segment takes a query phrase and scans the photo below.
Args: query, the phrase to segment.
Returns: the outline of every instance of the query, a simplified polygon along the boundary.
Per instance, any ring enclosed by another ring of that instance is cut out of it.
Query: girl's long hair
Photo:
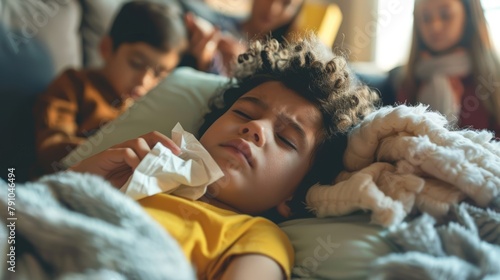
[[[500,63],[490,38],[484,13],[480,0],[459,0],[463,4],[466,14],[466,22],[464,28],[464,33],[459,46],[464,47],[471,58],[472,64],[472,74],[475,80],[476,86],[476,94],[482,97],[479,98],[497,123],[500,123],[500,87],[496,85],[500,82]],[[422,51],[427,49],[418,31],[418,27],[414,20],[411,49],[409,59],[405,69],[403,84],[404,89],[408,91],[407,94],[410,103],[415,103],[417,91],[419,85],[415,75],[415,69],[416,63]],[[415,0],[415,6],[416,6],[419,0]],[[494,84],[487,84],[492,82]]]

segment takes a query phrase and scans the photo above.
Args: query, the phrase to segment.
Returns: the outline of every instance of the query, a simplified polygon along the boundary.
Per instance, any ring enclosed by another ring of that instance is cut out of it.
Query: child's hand
[[[102,176],[118,189],[124,185],[140,162],[153,147],[160,141],[164,146],[168,148],[176,155],[180,154],[181,150],[170,138],[158,132],[154,131],[131,140],[116,145],[106,150],[84,160],[69,168],[68,170],[79,172],[86,172]]]
[[[218,45],[218,49],[222,56],[225,69],[231,69],[231,67],[236,61],[238,56],[243,53],[247,50],[247,46],[243,43],[238,41],[233,37],[229,35],[222,35],[219,41]],[[224,73],[227,74],[229,73]]]
[[[195,57],[197,61],[197,68],[205,72],[208,68],[215,55],[220,37],[220,31],[209,22],[188,12],[185,17],[185,23],[190,36],[189,45],[189,53]]]

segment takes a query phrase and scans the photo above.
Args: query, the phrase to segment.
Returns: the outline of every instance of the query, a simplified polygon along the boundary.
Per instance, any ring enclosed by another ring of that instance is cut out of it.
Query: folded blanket
[[[15,225],[15,244],[9,245],[5,242],[0,246],[4,259],[11,250],[10,246],[15,246],[15,272],[7,270],[13,265],[2,259],[1,266],[3,279],[196,279],[192,268],[175,240],[169,236],[167,232],[152,220],[138,204],[115,189],[108,182],[94,175],[65,172],[45,177],[34,183],[29,183],[11,188],[9,193],[15,194],[14,205],[9,204],[6,183],[0,180],[0,211],[2,219]],[[12,230],[4,226],[0,228],[0,236],[12,235]],[[13,214],[8,215],[8,203]]]
[[[428,107],[421,105],[413,107],[402,105],[395,107],[384,107],[369,115],[349,133],[348,146],[344,155],[345,170],[337,178],[332,186],[315,185],[307,193],[306,201],[310,209],[319,217],[344,215],[360,209],[372,211],[372,223],[388,226],[400,223],[411,212],[426,212],[437,218],[445,216],[451,206],[470,197],[478,206],[485,207],[500,193],[500,142],[492,140],[493,134],[487,131],[462,130],[457,132],[451,129],[446,119],[439,113],[428,111]]]
[[[464,203],[451,207],[444,224],[434,225],[436,221],[431,216],[424,214],[410,223],[404,223],[391,229],[387,235],[388,240],[407,253],[389,255],[378,259],[372,264],[372,270],[370,274],[372,279],[491,279],[500,279],[500,267],[498,263],[500,256],[500,213],[489,210],[483,210]]]

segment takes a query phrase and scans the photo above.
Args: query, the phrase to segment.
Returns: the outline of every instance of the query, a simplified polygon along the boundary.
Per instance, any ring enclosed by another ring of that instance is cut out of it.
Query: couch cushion
[[[30,176],[29,168],[35,162],[34,139],[34,130],[32,108],[37,95],[44,90],[54,76],[54,69],[47,48],[35,38],[26,43],[16,45],[12,40],[18,35],[4,26],[0,22],[0,124],[0,130],[2,134],[0,141],[0,169],[16,168],[16,182],[22,182],[28,180]],[[8,172],[2,172],[0,177],[5,178]]]
[[[24,45],[32,44],[35,40],[47,48],[54,66],[55,72],[58,73],[64,69],[70,67],[81,67],[82,63],[81,48],[81,43],[79,31],[81,16],[81,8],[77,0],[32,0],[28,1],[2,1],[3,5],[1,11],[0,20],[4,26],[14,32],[15,36],[10,37],[11,46],[16,52]]]
[[[2,137],[0,148],[0,166],[2,170],[9,168],[16,168],[16,182],[27,181],[30,177],[30,168],[35,161],[32,107],[38,94],[42,92],[54,77],[66,67],[81,67],[81,42],[79,38],[80,15],[81,11],[78,0],[32,0],[28,1],[0,1],[0,113]],[[8,174],[4,172],[0,176],[4,177]]]

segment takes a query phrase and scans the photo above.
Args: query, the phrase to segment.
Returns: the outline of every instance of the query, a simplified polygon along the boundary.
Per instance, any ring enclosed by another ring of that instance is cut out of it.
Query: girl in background
[[[500,64],[490,39],[482,6],[479,0],[415,0],[413,40],[408,64],[406,66],[402,85],[399,90],[397,98],[399,102],[418,103],[428,104],[434,110],[439,111],[460,127],[468,127],[476,129],[487,129],[496,133],[496,137],[500,137]]]

